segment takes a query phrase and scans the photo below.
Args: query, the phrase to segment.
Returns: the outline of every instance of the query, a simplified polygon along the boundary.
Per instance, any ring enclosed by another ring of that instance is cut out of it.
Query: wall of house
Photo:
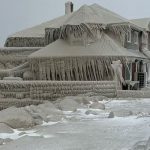
[[[45,37],[9,37],[6,41],[4,46],[7,47],[44,47],[45,45]]]
[[[131,30],[131,41],[128,41],[128,39],[126,36],[125,43],[125,48],[130,49],[136,50],[140,50],[140,46],[142,46],[140,44],[141,36],[140,32],[135,30]],[[139,41],[135,42],[135,35],[137,31],[138,35],[138,40]]]
[[[46,28],[45,31],[45,45],[47,45],[55,41],[59,38],[60,33],[60,29],[58,28]]]

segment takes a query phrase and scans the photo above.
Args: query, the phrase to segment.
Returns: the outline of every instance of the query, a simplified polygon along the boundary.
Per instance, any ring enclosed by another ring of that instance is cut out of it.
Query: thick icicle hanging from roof
[[[81,57],[66,57],[59,59],[61,58],[56,58],[52,60],[48,59],[44,60],[40,60],[39,70],[39,74],[37,69],[36,73],[40,75],[39,76],[37,79],[38,80],[51,80],[76,81],[92,81],[109,80],[113,80],[113,74],[114,76],[113,69],[110,67],[113,60],[121,60],[123,64],[124,63],[127,61],[121,57],[100,57],[96,56],[90,57],[83,56]],[[33,63],[36,63],[34,60]]]

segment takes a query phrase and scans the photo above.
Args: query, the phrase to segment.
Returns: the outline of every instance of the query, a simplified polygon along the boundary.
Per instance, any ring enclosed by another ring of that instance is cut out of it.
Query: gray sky
[[[3,46],[4,42],[9,35],[16,32],[26,28],[29,27],[42,23],[42,22],[50,20],[58,16],[60,16],[64,14],[64,3],[68,0],[0,0],[0,46]],[[139,18],[150,17],[150,10],[149,8],[150,4],[150,0],[72,0],[75,6],[75,9],[79,8],[80,6],[84,4],[88,4],[97,3],[125,17],[130,19],[135,18]]]

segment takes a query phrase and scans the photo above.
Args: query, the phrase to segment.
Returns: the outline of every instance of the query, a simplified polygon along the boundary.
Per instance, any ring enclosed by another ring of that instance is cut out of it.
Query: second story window
[[[148,49],[148,33],[144,33],[143,31],[142,38],[142,43],[143,49]]]
[[[139,40],[138,36],[138,32],[136,31],[134,31],[134,44],[138,44],[138,40]]]
[[[128,31],[127,34],[127,42],[131,42],[131,31]]]

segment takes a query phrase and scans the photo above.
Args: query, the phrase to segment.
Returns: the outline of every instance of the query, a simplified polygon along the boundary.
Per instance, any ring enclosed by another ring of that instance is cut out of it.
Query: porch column
[[[147,73],[147,80],[150,81],[150,63],[147,64],[147,70],[148,68]]]

